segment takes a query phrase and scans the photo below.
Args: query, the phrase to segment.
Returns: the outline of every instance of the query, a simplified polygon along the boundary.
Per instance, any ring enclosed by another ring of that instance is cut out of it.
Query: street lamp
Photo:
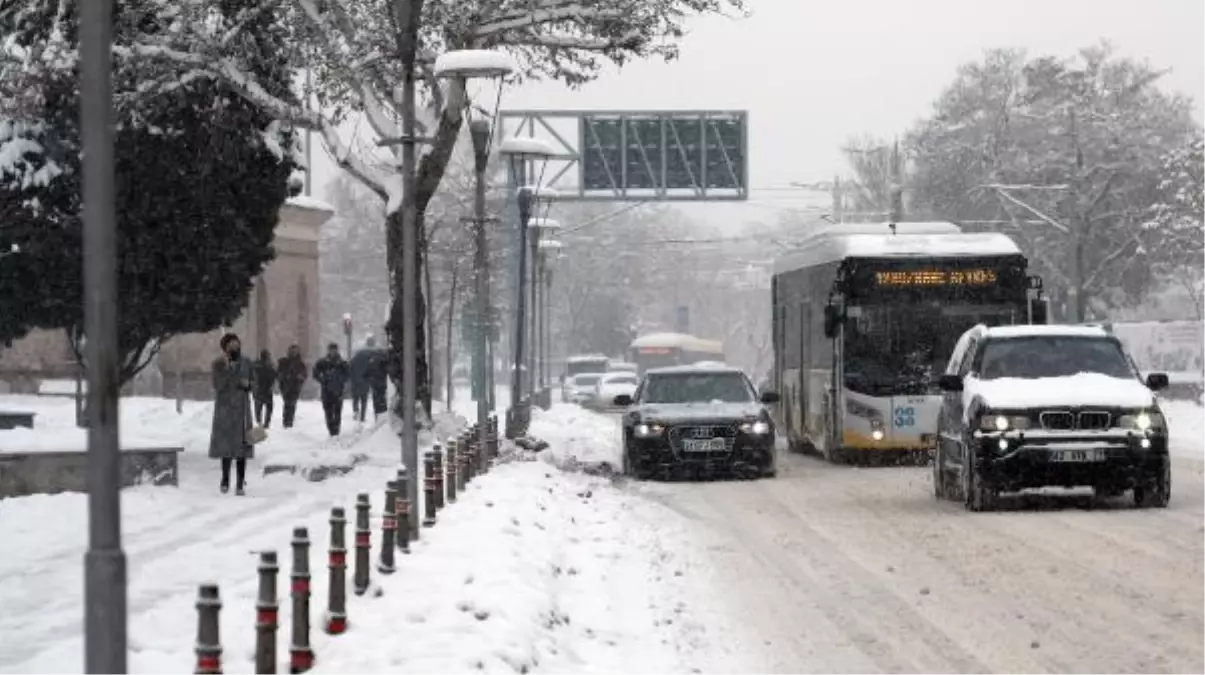
[[[550,320],[551,316],[550,311],[551,307],[550,294],[552,279],[552,269],[563,247],[560,241],[543,237],[538,244],[538,265],[540,280],[540,292],[541,302],[539,306],[540,323],[538,327],[540,335],[539,343],[541,401],[543,408],[548,409],[551,405],[550,347],[551,341]]]
[[[481,447],[485,447],[488,439],[488,418],[493,399],[488,372],[493,367],[489,352],[489,344],[493,330],[489,278],[486,202],[486,175],[497,113],[504,85],[503,78],[514,71],[514,64],[506,54],[485,50],[463,50],[446,53],[437,58],[435,66],[436,77],[445,78],[488,78],[496,80],[497,92],[493,109],[485,118],[470,120],[469,127],[475,162],[475,181],[474,212],[470,220],[474,235],[474,324],[476,328],[472,359],[472,389],[476,404],[478,440]]]
[[[532,219],[529,225],[529,244],[533,262],[531,290],[531,301],[530,334],[533,348],[529,353],[527,375],[529,382],[529,390],[534,397],[538,395],[541,407],[545,407],[544,396],[545,374],[543,370],[542,352],[544,347],[543,342],[542,320],[543,304],[541,300],[543,288],[544,258],[540,248],[543,241],[561,228],[557,221],[546,218]]]
[[[511,385],[511,404],[506,416],[506,437],[512,439],[518,436],[521,419],[525,424],[527,410],[526,403],[523,399],[522,378],[526,308],[527,246],[527,231],[538,190],[526,183],[527,170],[531,167],[532,173],[541,177],[548,159],[556,154],[555,149],[547,143],[533,137],[513,137],[502,140],[499,150],[510,159],[512,176],[522,187],[518,189],[516,197],[519,218],[517,276],[518,281],[515,323],[514,355]]]

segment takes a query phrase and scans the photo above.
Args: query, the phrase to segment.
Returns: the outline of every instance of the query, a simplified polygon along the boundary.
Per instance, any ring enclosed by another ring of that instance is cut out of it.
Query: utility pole
[[[476,403],[477,421],[480,447],[486,447],[488,433],[487,422],[492,401],[489,389],[492,379],[487,372],[492,369],[488,345],[492,331],[492,318],[489,279],[488,242],[486,226],[486,177],[490,148],[490,123],[485,120],[472,120],[469,125],[475,160],[475,184],[473,230],[475,243],[474,258],[474,291],[475,297],[474,322],[476,327],[473,350],[472,385],[477,394]]]
[[[306,166],[304,186],[305,196],[312,196],[312,130],[307,127],[306,131],[305,154],[305,162]],[[312,91],[312,72],[307,66],[306,70],[305,91],[305,109],[307,113],[310,111]]]
[[[79,8],[81,119],[83,150],[83,261],[87,379],[89,547],[85,557],[85,672],[90,673],[127,673],[127,568],[121,541],[117,289],[118,282],[114,172],[114,118],[111,74],[112,0],[88,0]]]

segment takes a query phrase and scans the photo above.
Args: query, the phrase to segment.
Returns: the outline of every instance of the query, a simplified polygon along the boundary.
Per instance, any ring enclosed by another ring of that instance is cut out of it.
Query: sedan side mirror
[[[633,399],[631,395],[625,394],[621,394],[614,397],[613,402],[614,406],[624,407],[629,406],[633,404]]]
[[[944,374],[938,378],[938,385],[941,390],[948,392],[958,392],[963,391],[964,385],[962,377],[958,375]]]
[[[780,396],[777,392],[771,391],[763,391],[760,395],[760,402],[764,404],[773,404],[780,401]]]
[[[1149,373],[1146,378],[1145,382],[1147,387],[1153,391],[1159,391],[1165,389],[1169,386],[1169,376],[1165,373]]]

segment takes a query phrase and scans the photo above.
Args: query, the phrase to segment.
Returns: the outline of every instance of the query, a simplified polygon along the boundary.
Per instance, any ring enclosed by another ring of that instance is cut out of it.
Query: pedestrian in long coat
[[[253,379],[253,367],[251,361],[242,357],[240,339],[231,332],[222,336],[220,343],[223,355],[214,360],[212,370],[214,393],[214,410],[209,451],[209,458],[220,459],[222,472],[220,489],[223,494],[229,491],[231,464],[235,464],[237,481],[235,494],[244,495],[246,463],[254,454],[250,434],[252,426],[252,411],[250,397]]]

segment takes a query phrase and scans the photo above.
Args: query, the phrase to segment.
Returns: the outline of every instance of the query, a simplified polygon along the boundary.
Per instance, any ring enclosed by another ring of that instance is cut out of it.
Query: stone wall
[[[309,367],[321,353],[320,290],[318,260],[318,244],[321,226],[334,214],[330,208],[313,199],[295,198],[282,207],[274,244],[278,255],[257,281],[245,312],[229,329],[240,336],[245,354],[255,356],[264,348],[270,349],[275,359],[283,356],[291,343],[300,346]],[[220,336],[228,329],[219,329],[208,333],[177,336],[164,346],[148,375],[127,386],[123,393],[175,397],[179,388],[186,399],[205,400],[212,398],[211,363],[218,354]],[[75,366],[68,343],[62,331],[36,331],[0,352],[0,378],[10,391],[34,393],[42,379],[69,379],[75,376]],[[316,396],[316,387],[311,382],[302,395],[308,397]]]

